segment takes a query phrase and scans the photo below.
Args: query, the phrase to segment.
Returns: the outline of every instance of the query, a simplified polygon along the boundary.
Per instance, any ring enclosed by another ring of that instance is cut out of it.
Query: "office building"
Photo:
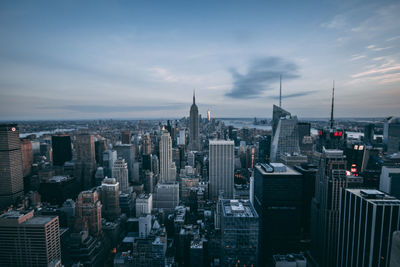
[[[101,229],[102,223],[101,225],[102,212],[101,214],[102,206],[98,194],[96,190],[90,190],[88,191],[84,191],[80,193],[77,199],[76,204],[76,216],[79,222],[82,222],[79,227],[83,227],[78,230],[86,230],[82,228],[84,227],[83,222],[85,222],[87,222],[88,230],[90,234],[96,236],[101,233]]]
[[[377,190],[365,189],[343,189],[341,193],[341,203],[339,225],[337,251],[337,262],[336,266],[340,267],[365,266],[371,267],[376,266],[389,267],[392,238],[393,232],[400,229],[399,215],[400,209],[400,200],[397,199]]]
[[[179,205],[179,184],[177,183],[159,183],[155,186],[154,190],[153,201],[153,207],[156,209],[170,210],[170,211],[175,209],[175,207]]]
[[[317,171],[317,166],[310,164],[299,165],[294,167],[295,170],[303,175],[302,184],[302,191],[303,189],[302,198],[302,224],[303,240],[307,240],[309,242],[310,238],[311,210],[312,200],[315,195],[315,183]]]
[[[143,215],[151,214],[153,207],[153,195],[151,194],[140,194],[136,199],[136,217]]]
[[[275,105],[273,105],[273,109],[272,126],[272,137],[273,139],[276,132],[279,122],[281,118],[284,118],[288,116],[292,116],[290,115],[292,114],[282,108]]]
[[[131,191],[129,187],[128,174],[128,169],[127,164],[124,159],[119,159],[115,160],[114,165],[112,171],[112,177],[116,179],[116,180],[119,184],[119,187],[122,193],[130,193]]]
[[[176,168],[175,164],[172,160],[172,143],[171,138],[168,132],[164,131],[161,136],[161,139],[159,143],[160,155],[160,181],[163,182],[172,182],[176,181]]]
[[[23,183],[22,155],[21,150],[21,145],[19,137],[19,130],[16,124],[1,124],[0,127],[0,198],[0,208],[4,208],[15,202],[17,198],[23,195],[24,186]]]
[[[64,135],[58,134],[60,135],[54,135],[53,134],[52,139],[53,161],[53,165],[58,166],[63,166],[66,161],[70,161],[72,160],[72,156],[71,137],[68,135]]]
[[[228,200],[222,199],[219,204],[222,206],[221,221],[221,262],[222,266],[257,266],[258,256],[259,223],[259,217],[252,204],[247,200]]]
[[[129,180],[132,181],[139,182],[134,180],[134,171],[135,153],[134,146],[131,144],[118,144],[120,145],[115,145],[114,148],[117,152],[117,157],[120,158],[124,159],[128,166]]]
[[[400,266],[400,231],[394,231],[392,237],[391,251],[390,256],[390,265],[388,266],[393,267]]]
[[[107,144],[107,140],[103,138],[99,139],[100,140],[95,141],[95,160],[97,164],[98,165],[102,166],[103,164],[103,155],[104,151],[108,150]]]
[[[383,166],[382,169],[380,179],[380,184],[379,188],[380,190],[397,198],[400,199],[400,166],[395,167]]]
[[[268,164],[256,164],[254,171],[254,206],[260,218],[260,249],[263,253],[260,254],[261,265],[271,261],[273,254],[280,253],[287,253],[295,251],[299,249],[299,243],[301,235],[302,217],[302,189],[303,181],[300,173],[281,163],[272,163]]]
[[[342,188],[347,188],[350,186],[361,186],[362,184],[354,183],[352,178],[346,176],[346,160],[342,150],[332,149],[324,149],[322,154],[319,154],[318,161],[318,169],[316,179],[315,196],[312,201],[311,230],[311,253],[314,259],[322,266],[330,267],[336,266],[336,253],[338,233],[340,198],[340,192]]]
[[[386,146],[386,150],[388,154],[392,154],[400,151],[400,118],[394,117],[390,117],[385,121],[384,126],[384,130],[383,134],[384,139],[384,143]]]
[[[191,105],[190,112],[190,118],[189,139],[189,149],[193,151],[199,151],[200,149],[200,138],[199,117],[198,108],[196,104],[195,103],[195,94],[193,94],[193,104]]]
[[[234,141],[216,140],[209,140],[209,176],[210,194],[210,198],[215,200],[222,193],[224,198],[229,199],[233,198],[234,171]]]
[[[371,124],[367,124],[364,128],[364,140],[363,138],[364,143],[368,145],[372,145],[374,142],[374,133],[375,125],[370,123]]]
[[[121,143],[124,144],[131,144],[131,139],[130,132],[128,131],[125,131],[121,132]]]
[[[25,212],[15,211],[10,211],[0,216],[0,266],[7,266],[19,267],[28,266],[55,266],[61,262],[60,236],[58,216],[34,216],[34,211]]]
[[[23,172],[23,176],[25,177],[30,175],[31,173],[32,166],[33,162],[33,157],[32,144],[30,140],[28,139],[22,139],[21,142],[22,163]]]
[[[102,212],[103,216],[108,219],[111,220],[117,219],[121,214],[121,211],[119,203],[119,184],[116,180],[115,178],[108,178],[106,177],[103,181],[101,185],[101,194]]]
[[[271,140],[271,135],[265,135],[267,136],[263,136],[258,145],[259,150],[258,155],[258,162],[261,163],[268,163],[270,159]]]
[[[148,133],[143,136],[143,153],[141,154],[146,155],[151,155],[152,151],[151,145],[151,141],[150,134]]]
[[[95,154],[94,136],[90,134],[80,134],[76,136],[76,140],[75,144],[77,157],[76,168],[76,177],[80,180],[81,188],[85,189],[89,189],[93,184],[94,173],[96,169]]]
[[[296,116],[292,117],[286,117],[280,119],[276,128],[273,139],[271,145],[271,162],[276,162],[281,161],[281,155],[287,154],[299,154],[300,152],[298,130],[298,120]]]
[[[104,175],[107,176],[112,177],[112,169],[116,160],[117,160],[117,151],[113,150],[108,150],[103,152],[103,158],[102,163],[103,161]],[[129,167],[128,170],[129,172]]]

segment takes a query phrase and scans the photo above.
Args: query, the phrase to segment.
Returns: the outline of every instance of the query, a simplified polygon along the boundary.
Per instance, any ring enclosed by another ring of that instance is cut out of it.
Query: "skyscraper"
[[[14,202],[18,197],[23,195],[24,186],[23,185],[23,179],[22,160],[21,145],[19,137],[19,131],[16,124],[2,124],[0,127],[0,208],[6,207]]]
[[[395,167],[383,166],[382,169],[380,179],[380,184],[379,189],[384,192],[388,194],[392,195],[397,198],[400,199],[400,167]]]
[[[128,131],[125,131],[121,132],[121,143],[124,144],[131,144],[131,139],[130,132]]]
[[[271,145],[271,162],[281,161],[281,155],[288,153],[290,154],[295,153],[300,153],[299,141],[298,132],[298,120],[296,116],[288,118],[281,118],[278,123]]]
[[[195,93],[193,93],[193,103],[190,109],[190,119],[189,140],[189,149],[195,151],[196,151],[200,150],[199,129],[199,117],[198,108],[196,104],[195,103]]]
[[[346,158],[343,154],[343,150],[328,149],[324,149],[322,154],[320,155],[316,179],[315,196],[312,201],[311,220],[311,252],[316,261],[322,266],[330,267],[336,266],[336,254],[338,234],[340,199],[340,192],[342,188],[347,188],[351,186],[361,186],[363,182],[357,183],[352,182],[352,176],[346,176]]]
[[[209,140],[209,172],[210,194],[210,199],[217,199],[220,193],[223,193],[223,197],[227,199],[233,198],[234,171],[234,141],[216,140]]]
[[[282,108],[275,105],[273,105],[273,109],[272,126],[272,138],[274,137],[276,130],[277,127],[280,119],[287,116],[291,116],[291,113],[287,111]]]
[[[10,211],[0,216],[0,266],[14,266],[18,267],[29,266],[58,266],[55,264],[60,264],[61,258],[59,223],[58,216],[34,216],[34,210],[28,212]]]
[[[385,194],[377,190],[361,189],[343,189],[341,193],[341,204],[339,226],[339,238],[337,248],[337,267],[368,266],[376,266],[389,267],[392,238],[393,232],[400,229],[399,215],[400,209],[400,200]]]
[[[28,176],[31,172],[32,165],[33,163],[33,159],[32,142],[28,139],[22,139],[21,142],[22,161],[23,167],[23,175],[24,177]]]
[[[95,153],[94,136],[90,134],[80,134],[76,136],[76,152],[77,156],[76,169],[76,174],[80,181],[82,189],[88,189],[92,186],[96,164],[95,161]]]
[[[128,171],[127,164],[124,159],[119,159],[114,162],[114,166],[112,170],[112,175],[117,181],[119,183],[120,189],[123,193],[128,193],[130,192],[129,188],[128,175]]]
[[[219,205],[222,205],[221,222],[221,229],[222,239],[221,237],[222,266],[257,266],[259,231],[259,217],[252,204],[247,200],[224,200],[226,199],[220,201]]]
[[[111,220],[116,219],[120,216],[121,212],[120,206],[119,203],[119,184],[116,180],[115,178],[108,178],[106,177],[103,181],[101,185],[101,199],[103,216],[108,219]]]
[[[296,171],[288,167],[281,163],[271,163],[269,164],[257,164],[254,169],[254,206],[260,218],[260,252],[261,250],[260,259],[262,262],[261,266],[272,259],[272,255],[276,253],[292,252],[299,249],[299,245],[302,221],[302,175]]]
[[[394,117],[390,117],[385,121],[384,128],[384,134],[383,132],[384,138],[384,142],[386,146],[387,150],[387,153],[390,154],[395,153],[400,151],[400,118]]]
[[[128,165],[129,179],[130,181],[134,181],[134,169],[133,171],[135,160],[135,149],[133,145],[134,144],[118,144],[120,145],[115,145],[114,148],[117,152],[118,159],[119,158],[123,158],[127,164]]]
[[[71,139],[69,135],[53,135],[52,138],[53,159],[53,165],[58,166],[63,166],[66,161],[70,161],[72,158],[72,156]]]
[[[101,213],[102,205],[96,190],[89,190],[87,191],[82,191],[78,196],[76,203],[76,216],[80,223],[77,224],[83,227],[83,222],[87,222],[89,233],[93,235],[99,235],[101,232]],[[84,230],[83,228],[78,230]]]
[[[172,143],[171,138],[168,132],[164,131],[161,136],[161,139],[159,143],[160,155],[160,181],[163,182],[172,182],[176,181],[176,168],[175,164],[172,160]]]

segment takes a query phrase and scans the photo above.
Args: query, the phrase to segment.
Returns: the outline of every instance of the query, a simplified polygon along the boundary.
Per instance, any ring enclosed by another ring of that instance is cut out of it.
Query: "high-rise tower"
[[[209,143],[209,173],[210,195],[210,199],[217,199],[220,193],[223,193],[223,197],[227,199],[233,198],[234,174],[234,141],[218,140],[211,140]]]
[[[76,136],[76,152],[77,156],[76,169],[76,176],[80,179],[81,185],[83,189],[88,189],[92,186],[95,169],[96,165],[95,160],[95,147],[94,136],[90,134],[81,134]]]
[[[164,183],[165,182],[172,182],[176,181],[176,168],[175,164],[172,160],[172,143],[171,138],[168,132],[164,131],[162,134],[161,139],[159,144],[160,148],[160,181]]]
[[[196,104],[195,103],[195,93],[193,93],[193,103],[190,109],[190,117],[189,142],[189,149],[192,150],[196,151],[200,150],[199,131],[199,119],[198,108]]]
[[[16,124],[2,124],[0,127],[0,208],[6,207],[14,202],[17,198],[23,194],[23,179],[22,160],[21,145],[19,137],[19,131]]]
[[[128,169],[127,164],[124,159],[119,158],[121,159],[116,160],[113,167],[112,171],[112,175],[117,181],[119,183],[120,189],[123,193],[128,193],[130,192],[129,188],[128,175]]]

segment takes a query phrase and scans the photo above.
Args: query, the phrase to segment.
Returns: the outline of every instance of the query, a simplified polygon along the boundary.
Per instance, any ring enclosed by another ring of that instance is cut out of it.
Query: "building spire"
[[[333,129],[334,121],[334,93],[335,85],[335,81],[333,80],[332,98],[331,111],[330,126],[331,129]]]
[[[193,91],[193,104],[195,104],[195,88]]]
[[[280,89],[279,104],[280,109],[281,108],[281,104],[282,94],[282,75],[280,75]]]

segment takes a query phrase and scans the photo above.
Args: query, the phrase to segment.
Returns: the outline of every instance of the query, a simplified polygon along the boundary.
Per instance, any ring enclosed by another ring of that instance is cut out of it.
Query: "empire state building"
[[[199,131],[199,119],[198,108],[196,104],[195,103],[195,93],[193,93],[193,103],[190,109],[190,119],[189,140],[189,150],[194,151],[198,151],[200,150]]]

